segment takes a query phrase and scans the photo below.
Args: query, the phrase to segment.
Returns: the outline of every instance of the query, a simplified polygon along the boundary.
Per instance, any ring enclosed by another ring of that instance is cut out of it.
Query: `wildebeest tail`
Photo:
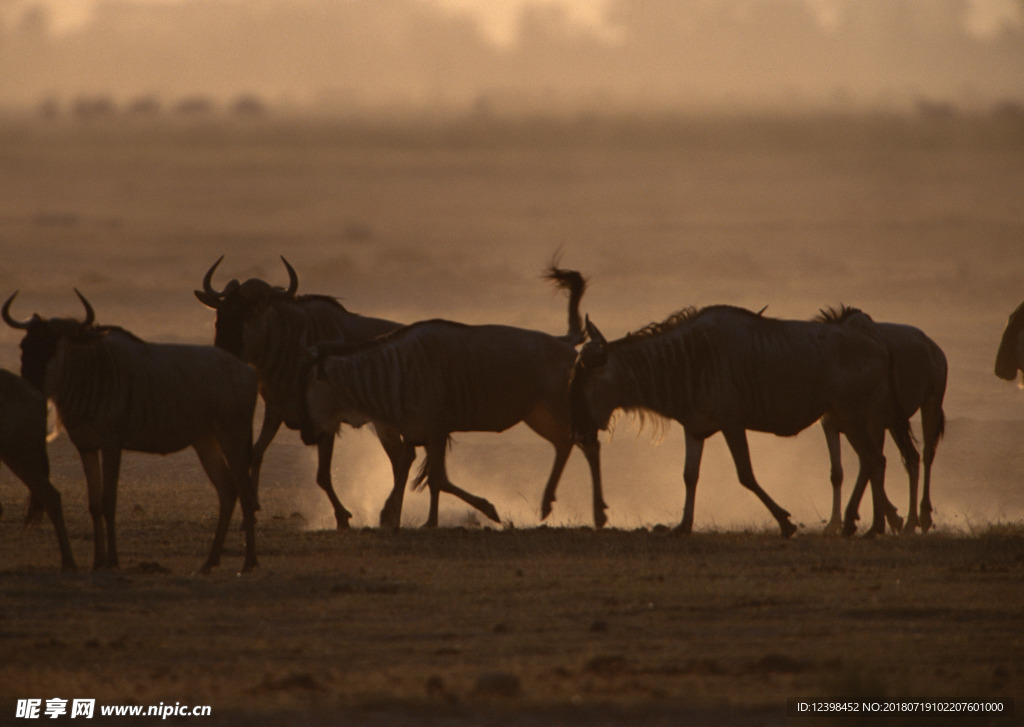
[[[903,408],[898,397],[899,390],[896,379],[894,358],[890,353],[888,371],[889,399],[889,417],[888,428],[891,435],[898,448],[903,464],[907,466],[909,452],[917,456],[918,449],[916,440],[910,425],[910,420],[903,412]]]
[[[429,467],[431,463],[431,459],[428,455],[421,464],[418,472],[412,484],[414,491],[420,491],[426,486],[430,474]],[[449,435],[446,440],[446,449],[450,450],[453,442],[452,437]]]
[[[413,481],[413,490],[419,491],[424,488],[428,476],[427,461],[421,463],[418,473]]]
[[[558,288],[569,292],[568,316],[568,332],[563,338],[575,345],[582,343],[585,338],[582,318],[579,308],[580,303],[586,288],[586,280],[579,271],[557,268],[557,264],[553,263],[544,277],[555,283]]]

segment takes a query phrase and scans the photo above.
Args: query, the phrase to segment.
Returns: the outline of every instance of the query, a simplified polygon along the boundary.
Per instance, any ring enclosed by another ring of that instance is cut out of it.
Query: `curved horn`
[[[223,299],[227,290],[217,291],[212,288],[212,277],[216,269],[225,257],[222,254],[206,273],[203,279],[203,290],[208,295],[218,299]]]
[[[286,294],[292,297],[296,294],[298,287],[298,278],[296,272],[282,254],[281,259],[287,269],[289,276],[289,286],[286,291]]]
[[[86,318],[81,324],[86,327],[92,325],[95,320],[95,314],[91,305],[81,292],[76,289],[75,292],[84,306],[86,313]]]
[[[6,301],[2,308],[2,317],[5,323],[11,327],[17,329],[24,330],[28,328],[31,319],[24,321],[18,321],[12,318],[10,314],[10,307],[14,299],[17,295],[19,291],[16,290]]]

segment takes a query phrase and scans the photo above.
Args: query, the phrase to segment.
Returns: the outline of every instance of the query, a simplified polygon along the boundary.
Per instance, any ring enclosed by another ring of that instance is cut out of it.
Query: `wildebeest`
[[[911,438],[893,437],[901,449],[901,457],[908,474],[910,498],[908,517],[902,529],[912,534],[918,526],[926,533],[932,525],[932,507],[930,499],[931,469],[938,441],[944,433],[945,419],[943,403],[947,380],[948,364],[942,349],[919,328],[903,324],[876,322],[860,309],[842,306],[837,309],[823,309],[815,320],[855,327],[882,342],[891,355],[893,380],[893,396],[900,412],[908,419],[920,410],[923,441],[924,475],[919,517],[917,497],[921,457]],[[839,435],[828,416],[822,420],[830,455],[833,496],[832,516],[825,533],[839,532],[841,525],[840,505],[843,476]]]
[[[256,278],[240,283],[233,278],[220,292],[212,288],[212,277],[223,256],[204,274],[203,289],[194,292],[199,301],[216,311],[215,344],[256,368],[259,378],[259,388],[265,404],[263,422],[254,448],[250,471],[254,487],[258,491],[260,470],[264,454],[282,424],[291,429],[299,429],[303,390],[301,379],[307,347],[326,340],[337,340],[352,344],[361,343],[399,327],[399,323],[349,312],[334,298],[322,295],[297,295],[298,277],[291,265],[281,257],[290,278],[288,288],[276,287]],[[331,470],[335,432],[327,432],[314,442],[318,449],[317,482],[331,502],[339,529],[348,527],[351,514],[339,500],[332,485]],[[376,432],[392,464],[395,491],[403,491],[415,451],[404,446],[397,432],[382,425]],[[398,527],[394,513],[382,512],[382,524]]]
[[[995,362],[995,375],[1004,380],[1015,381],[1018,371],[1024,371],[1024,302],[1022,302],[1010,315],[999,346]]]
[[[87,299],[75,290],[85,309],[85,320],[33,317],[23,322],[11,317],[10,308],[17,291],[3,304],[2,317],[9,326],[26,331],[21,343],[22,376],[54,402],[65,430],[80,454],[88,487],[90,512],[94,527],[94,569],[118,567],[115,528],[116,497],[122,450],[166,454],[193,446],[219,497],[219,516],[212,548],[200,570],[205,573],[218,564],[235,502],[241,500],[246,545],[243,572],[257,566],[254,532],[256,497],[247,472],[252,445],[252,421],[257,395],[257,377],[253,370],[228,353],[211,346],[156,344],[145,342],[120,327],[94,325],[95,314]]]
[[[503,431],[522,421],[555,446],[555,458],[542,501],[542,516],[549,514],[556,487],[572,449],[566,381],[575,356],[575,343],[583,337],[577,308],[579,295],[572,296],[569,333],[561,338],[537,331],[501,325],[468,325],[437,319],[411,324],[361,346],[326,343],[318,345],[308,379],[307,414],[303,437],[316,438],[345,424],[383,423],[399,430],[409,446],[424,446],[427,457],[418,481],[425,481],[432,494],[427,526],[437,526],[439,491],[452,491],[496,521],[498,516],[490,502],[469,496],[450,483],[445,466],[445,456],[453,431]],[[599,445],[596,441],[581,445],[590,467],[593,481],[593,513],[596,527],[605,524],[605,505],[600,490]],[[582,277],[571,271],[561,271],[576,276],[582,295]]]
[[[48,515],[55,529],[61,554],[61,569],[72,572],[76,567],[69,541],[61,504],[61,497],[50,481],[48,456],[46,448],[47,432],[47,406],[45,396],[24,379],[8,371],[0,369],[0,458],[29,489],[32,507],[42,508]]]
[[[870,534],[884,533],[884,459],[882,445],[886,426],[898,426],[890,398],[889,357],[883,345],[853,329],[813,322],[776,320],[733,306],[713,306],[702,309],[687,309],[610,343],[588,319],[587,330],[590,340],[583,345],[574,364],[569,386],[574,438],[583,443],[596,442],[598,431],[607,428],[613,411],[620,409],[654,413],[683,425],[686,445],[684,480],[686,491],[683,519],[675,531],[688,534],[692,529],[695,493],[705,438],[721,430],[730,449],[740,482],[759,497],[777,521],[784,538],[797,531],[789,516],[758,484],[752,469],[745,430],[763,431],[783,436],[793,436],[827,414],[838,429],[846,434],[860,458],[861,474],[847,510],[844,533],[854,533],[863,481],[871,480],[875,515]]]

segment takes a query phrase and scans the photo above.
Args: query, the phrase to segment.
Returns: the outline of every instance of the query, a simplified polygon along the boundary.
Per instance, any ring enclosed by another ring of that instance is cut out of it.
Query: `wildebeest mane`
[[[309,302],[321,302],[332,305],[345,312],[349,312],[344,306],[336,297],[320,294],[302,294],[290,299],[298,303]]]
[[[342,357],[352,355],[370,349],[376,348],[401,339],[408,335],[413,335],[415,330],[425,326],[441,323],[454,327],[469,327],[465,324],[443,319],[428,319],[401,326],[369,340],[351,342],[339,340],[322,341],[310,347],[315,362],[320,363],[327,357],[337,356]]]
[[[867,315],[864,311],[858,308],[841,304],[838,308],[830,306],[819,310],[819,314],[812,319],[814,322],[823,323],[843,323],[852,316],[860,314]]]
[[[98,325],[82,331],[82,340],[91,340],[108,335],[112,333],[119,333],[123,335],[127,338],[137,343],[147,343],[142,338],[122,327],[114,325]]]
[[[659,336],[680,326],[696,317],[702,310],[690,305],[673,313],[661,321],[649,323],[641,328],[626,334],[624,340],[644,339]]]
[[[739,313],[762,319],[769,320],[763,315],[765,307],[758,312],[754,312],[744,308],[726,305],[714,305],[700,308],[689,306],[681,309],[671,314],[664,320],[650,323],[630,333],[618,341],[612,342],[612,345],[623,342],[654,338],[673,331],[707,313],[717,309],[729,309]]]

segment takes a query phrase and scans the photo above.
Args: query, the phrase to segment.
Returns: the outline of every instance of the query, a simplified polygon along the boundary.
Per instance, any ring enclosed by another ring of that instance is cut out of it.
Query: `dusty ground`
[[[769,533],[701,533],[682,539],[656,532],[541,528],[500,530],[304,531],[301,518],[279,516],[259,524],[259,572],[239,578],[240,534],[220,570],[207,578],[189,574],[204,558],[213,519],[173,520],[134,514],[121,525],[122,571],[60,575],[49,527],[24,534],[9,512],[2,525],[6,554],[0,575],[0,619],[4,656],[0,670],[0,707],[8,724],[18,698],[94,697],[98,704],[209,704],[214,718],[185,720],[204,724],[353,723],[384,724],[682,724],[690,718],[705,724],[799,724],[806,720],[786,718],[786,699],[986,699],[1024,696],[1024,537],[1005,527],[970,536],[947,533],[865,540],[835,540],[807,534],[786,542]],[[81,564],[89,563],[89,530],[77,531],[73,543]]]

